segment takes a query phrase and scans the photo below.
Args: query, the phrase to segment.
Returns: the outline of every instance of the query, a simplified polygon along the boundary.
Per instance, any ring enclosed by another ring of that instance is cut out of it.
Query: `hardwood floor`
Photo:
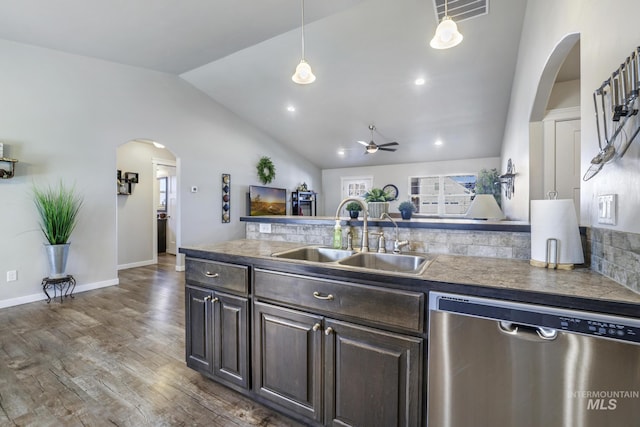
[[[49,304],[42,301],[0,310],[0,426],[41,426],[297,426],[300,425],[206,378],[186,367],[184,360],[184,273],[175,272],[173,259],[162,256],[157,265],[119,271],[120,285],[77,294],[74,299],[66,298],[61,304],[59,298]]]

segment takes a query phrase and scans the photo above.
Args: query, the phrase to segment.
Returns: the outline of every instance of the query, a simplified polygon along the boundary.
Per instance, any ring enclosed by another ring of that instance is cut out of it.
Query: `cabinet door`
[[[213,333],[213,375],[238,385],[244,388],[248,388],[248,299],[223,293],[216,292],[213,301],[214,312]]]
[[[214,291],[197,288],[187,286],[185,291],[186,339],[186,362],[189,367],[199,371],[210,372],[212,364],[212,351],[211,328],[212,317],[210,300],[211,302]]]
[[[421,418],[421,391],[423,339],[391,333],[347,323],[326,319],[325,324],[325,366],[325,424],[336,426],[418,426]]]
[[[322,317],[258,302],[254,302],[253,329],[253,386],[256,393],[296,413],[317,421],[322,420],[322,376],[322,355],[321,351],[322,341]]]

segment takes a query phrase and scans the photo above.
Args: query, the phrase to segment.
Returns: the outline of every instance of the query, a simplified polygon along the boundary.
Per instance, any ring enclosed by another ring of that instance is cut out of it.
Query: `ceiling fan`
[[[356,141],[365,146],[365,154],[371,154],[375,153],[379,150],[384,151],[388,151],[392,152],[396,151],[396,148],[386,148],[390,146],[396,146],[400,144],[397,142],[393,142],[382,144],[376,144],[373,140],[373,132],[375,127],[373,124],[368,126],[371,132],[371,138],[370,142],[360,141]]]

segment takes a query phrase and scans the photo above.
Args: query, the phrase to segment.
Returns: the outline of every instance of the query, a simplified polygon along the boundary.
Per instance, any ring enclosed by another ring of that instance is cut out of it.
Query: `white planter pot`
[[[46,250],[49,264],[49,272],[50,270],[49,278],[60,278],[66,276],[66,267],[69,249],[70,244],[66,244],[56,245],[45,245]]]
[[[368,202],[368,212],[369,218],[376,219],[380,218],[383,213],[389,213],[389,202]]]

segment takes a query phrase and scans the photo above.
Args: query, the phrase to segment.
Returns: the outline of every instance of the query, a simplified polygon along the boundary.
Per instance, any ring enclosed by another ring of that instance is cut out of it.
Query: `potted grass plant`
[[[69,248],[69,239],[77,223],[79,211],[83,204],[83,198],[77,194],[74,187],[67,187],[61,181],[55,186],[40,187],[33,186],[33,199],[40,218],[40,226],[44,236],[48,242],[45,246],[47,252],[50,270],[50,278],[58,278],[65,277],[66,265]]]

